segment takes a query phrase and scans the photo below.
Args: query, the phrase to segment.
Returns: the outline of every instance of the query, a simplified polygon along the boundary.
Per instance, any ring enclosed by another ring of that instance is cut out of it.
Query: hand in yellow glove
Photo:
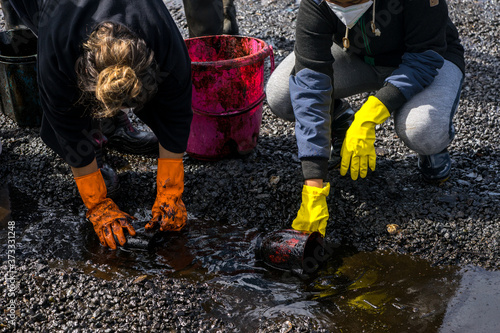
[[[299,231],[313,232],[318,231],[325,237],[326,227],[328,221],[329,215],[326,198],[329,194],[330,188],[330,184],[326,183],[324,187],[320,188],[312,186],[304,185],[302,192],[302,202],[296,218],[292,221],[292,228]]]
[[[100,170],[84,176],[74,178],[83,201],[88,210],[86,214],[87,217],[93,225],[100,242],[104,246],[108,246],[112,249],[116,249],[115,236],[121,246],[125,245],[126,239],[122,229],[126,229],[131,236],[135,236],[136,233],[129,221],[136,219],[126,213],[122,212],[111,198],[106,198],[107,190]]]
[[[374,172],[376,164],[376,154],[374,145],[375,139],[375,126],[384,122],[390,115],[389,111],[379,99],[371,95],[358,112],[354,115],[354,120],[347,132],[343,144],[341,152],[342,158],[340,172],[342,176],[346,175],[350,165],[351,179],[356,180],[360,175],[362,179],[367,176],[368,166]]]
[[[157,183],[157,197],[152,209],[152,219],[146,224],[145,229],[153,229],[158,223],[160,226],[160,231],[179,231],[185,226],[187,219],[187,212],[184,204],[181,198],[184,190],[184,168],[182,158],[176,159],[158,158]]]

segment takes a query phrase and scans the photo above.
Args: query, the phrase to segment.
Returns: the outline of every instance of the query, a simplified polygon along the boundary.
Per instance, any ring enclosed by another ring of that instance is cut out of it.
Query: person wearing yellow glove
[[[446,1],[405,1],[394,7],[392,2],[380,0],[301,0],[297,15],[294,50],[284,59],[270,76],[266,86],[267,102],[272,112],[280,118],[295,122],[295,133],[304,179],[321,190],[329,177],[329,169],[334,169],[341,154],[340,173],[345,176],[349,170],[353,179],[366,177],[369,168],[374,171],[376,162],[375,143],[375,126],[382,123],[392,114],[396,132],[407,147],[416,152],[418,159],[417,167],[426,181],[440,182],[450,177],[451,161],[447,148],[454,138],[453,117],[458,107],[465,68],[464,53],[456,28],[449,17]],[[299,216],[293,225],[305,230],[317,231],[323,223],[325,214],[315,214],[317,207],[324,207],[325,203],[321,195],[314,200],[303,194]],[[352,110],[345,99],[366,92],[372,93],[352,120]],[[306,194],[310,188],[304,187],[302,192]],[[389,13],[390,19],[386,17],[383,13]]]
[[[354,119],[346,134],[342,148],[341,153],[342,158],[340,170],[340,175],[345,176],[350,167],[350,173],[353,180],[357,179],[359,174],[362,179],[366,177],[368,171],[368,167],[375,172],[376,162],[376,154],[374,145],[375,139],[375,126],[384,122],[390,115],[388,110],[382,102],[377,97],[370,96],[359,111],[355,114]]]
[[[152,224],[159,223],[162,230],[179,230],[186,222],[186,211],[181,199],[183,184],[182,158],[186,148],[193,114],[191,106],[192,98],[191,62],[185,42],[167,8],[162,0],[132,2],[127,0],[101,1],[45,0],[42,7],[36,0],[11,0],[12,6],[24,23],[37,37],[38,51],[37,56],[38,86],[43,117],[40,131],[42,140],[71,167],[79,191],[87,210],[87,218],[91,222],[102,245],[114,249],[125,244],[126,238],[136,234],[130,223],[133,217],[120,210],[109,196],[111,192],[102,176],[110,175],[95,150],[101,146],[95,142],[102,139],[102,134],[91,124],[107,119],[110,125],[129,131],[113,138],[123,143],[125,135],[137,144],[132,153],[151,153],[151,147],[156,147],[160,159],[171,159],[176,161],[159,161],[157,198],[153,210]],[[156,139],[138,136],[127,118],[131,111],[152,130]],[[126,187],[120,186],[122,194],[126,194]]]

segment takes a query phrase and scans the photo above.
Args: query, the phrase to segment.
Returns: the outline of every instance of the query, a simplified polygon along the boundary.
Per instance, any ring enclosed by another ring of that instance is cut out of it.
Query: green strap
[[[364,57],[364,62],[370,65],[375,66],[375,59],[373,57],[365,56]]]
[[[364,16],[361,17],[361,22],[360,22],[363,40],[366,52],[370,55],[372,54],[371,50],[369,46],[368,38],[366,32],[365,25]]]

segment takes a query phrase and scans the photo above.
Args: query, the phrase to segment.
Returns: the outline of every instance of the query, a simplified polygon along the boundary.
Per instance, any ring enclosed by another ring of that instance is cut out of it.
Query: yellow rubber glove
[[[302,192],[302,202],[296,218],[292,221],[292,228],[299,231],[313,232],[318,231],[325,237],[326,226],[328,221],[329,215],[326,198],[329,194],[330,188],[330,183],[325,183],[325,187],[321,188],[304,185]]]
[[[390,115],[389,111],[379,99],[371,95],[355,115],[353,122],[347,131],[341,150],[341,156],[342,158],[340,172],[342,176],[345,176],[350,166],[351,179],[356,180],[360,176],[362,178],[366,177],[368,170],[368,165],[373,172],[376,165],[376,154],[374,145],[375,139],[375,126],[384,122]]]

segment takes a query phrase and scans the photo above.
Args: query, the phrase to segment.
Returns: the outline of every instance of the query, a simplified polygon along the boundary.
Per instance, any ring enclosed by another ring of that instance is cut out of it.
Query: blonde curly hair
[[[139,109],[156,93],[158,84],[158,67],[154,59],[154,53],[147,46],[144,40],[138,37],[123,25],[107,22],[103,22],[97,26],[83,45],[83,55],[77,60],[76,69],[79,88],[83,91],[82,99],[97,102],[98,107],[93,107],[92,115],[97,118],[114,116],[121,108],[132,107]]]

